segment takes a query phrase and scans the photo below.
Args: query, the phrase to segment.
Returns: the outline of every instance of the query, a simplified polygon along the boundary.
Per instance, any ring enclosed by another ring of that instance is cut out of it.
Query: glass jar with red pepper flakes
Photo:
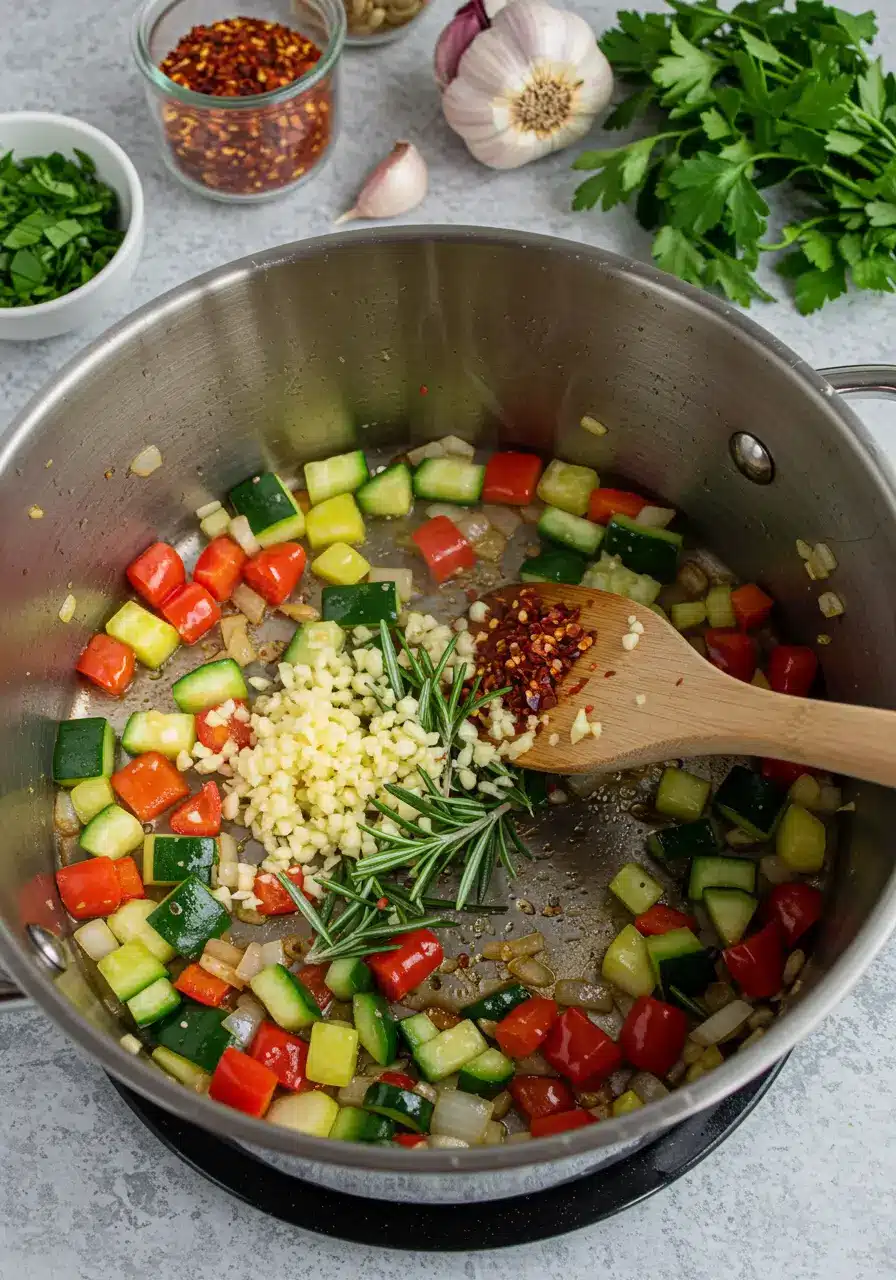
[[[132,40],[133,55],[144,77],[149,105],[160,131],[163,156],[170,170],[193,191],[224,201],[257,202],[289,191],[308,179],[327,157],[336,131],[337,65],[345,41],[346,19],[342,0],[234,0],[240,11],[236,16],[222,11],[222,0],[144,0],[133,21]]]

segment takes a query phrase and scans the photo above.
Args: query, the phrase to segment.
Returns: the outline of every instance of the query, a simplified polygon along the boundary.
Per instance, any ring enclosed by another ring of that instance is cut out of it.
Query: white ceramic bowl
[[[75,147],[89,155],[96,164],[98,177],[118,194],[122,229],[127,230],[123,242],[110,262],[88,283],[59,298],[35,305],[13,308],[0,308],[0,340],[29,340],[53,337],[97,320],[124,292],[135,271],[143,245],[145,221],[143,191],[136,169],[124,151],[107,135],[90,125],[71,117],[43,112],[0,112],[0,155],[12,149],[16,158],[60,152],[73,158]]]

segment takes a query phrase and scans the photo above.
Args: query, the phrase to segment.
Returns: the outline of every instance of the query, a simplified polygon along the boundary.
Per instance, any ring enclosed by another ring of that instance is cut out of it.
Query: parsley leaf
[[[667,90],[662,100],[664,105],[672,104],[681,101],[691,104],[704,101],[711,96],[712,81],[722,66],[715,57],[690,43],[674,23],[671,30],[671,55],[660,59],[652,74],[654,82]]]

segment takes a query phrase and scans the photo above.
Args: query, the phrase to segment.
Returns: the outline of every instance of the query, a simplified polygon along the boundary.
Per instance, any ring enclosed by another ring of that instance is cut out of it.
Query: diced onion
[[[788,883],[796,879],[796,875],[778,855],[765,855],[760,859],[759,866],[761,874],[773,885]]]
[[[251,1005],[238,1006],[236,1010],[223,1019],[221,1025],[233,1035],[244,1049],[251,1045],[260,1026],[265,1017],[265,1011],[258,1003],[253,1001]]]
[[[437,1089],[433,1085],[423,1081],[419,1081],[414,1088],[414,1092],[434,1104],[437,1102],[439,1095]]]
[[[127,1033],[120,1038],[119,1043],[124,1050],[132,1055],[137,1056],[142,1052],[143,1046],[139,1039],[131,1033]]]
[[[516,1061],[516,1065],[518,1074],[535,1075],[550,1077],[555,1077],[559,1074],[555,1069],[541,1054],[536,1052]]]
[[[486,1126],[485,1133],[482,1141],[483,1145],[500,1145],[504,1142],[506,1131],[503,1125],[494,1120],[490,1120]]]
[[[225,509],[221,508],[205,518],[200,522],[200,530],[210,540],[228,533],[230,526],[230,517]]]
[[[735,581],[735,577],[727,567],[713,554],[703,547],[693,553],[693,561],[699,565],[707,575],[712,585],[732,585]]]
[[[710,984],[703,996],[703,1002],[711,1014],[717,1012],[735,1000],[734,988],[728,983],[719,981]]]
[[[213,500],[196,509],[195,514],[197,518],[201,521],[205,519],[209,516],[222,509],[222,503],[217,500]]]
[[[650,528],[657,528],[664,529],[669,525],[676,515],[675,509],[665,508],[657,506],[648,505],[643,507],[635,518],[635,523]]]
[[[371,1076],[355,1076],[349,1084],[339,1089],[337,1100],[340,1105],[360,1107],[363,1103],[368,1089],[376,1080]]]
[[[608,433],[608,429],[602,422],[590,415],[584,415],[580,420],[580,425],[583,429],[596,436],[601,437]]]
[[[243,614],[222,616],[220,624],[223,640],[229,657],[234,660],[242,667],[254,662],[258,656],[248,637],[247,630],[248,620]]]
[[[432,441],[407,452],[406,456],[411,466],[416,468],[425,458],[435,458],[445,456],[445,450],[441,441]]]
[[[255,537],[245,515],[239,515],[230,521],[230,533],[233,538],[247,555],[254,556],[261,550],[260,544]]]
[[[200,966],[207,972],[239,990],[246,985],[238,976],[233,966],[207,953],[203,953],[199,961]]]
[[[100,919],[94,919],[75,930],[74,936],[82,950],[94,961],[98,961],[118,949],[120,944],[104,920]]]
[[[827,618],[833,618],[844,614],[845,608],[841,599],[833,592],[823,592],[818,601],[820,611]]]
[[[69,792],[60,790],[56,794],[54,805],[54,829],[59,835],[69,837],[78,835],[80,831],[80,824]]]
[[[554,972],[540,961],[532,957],[523,957],[512,960],[508,966],[509,972],[515,977],[528,986],[537,987],[548,986],[554,982],[555,978]]]
[[[545,949],[545,938],[538,930],[518,938],[487,943],[483,948],[482,952],[484,959],[507,961],[515,958],[536,955]],[[488,994],[483,990],[482,994]]]
[[[298,623],[314,622],[320,619],[320,611],[314,607],[303,602],[284,603],[277,606],[277,611],[283,614]]]
[[[607,1014],[612,1010],[614,1002],[612,992],[606,983],[593,983],[575,979],[562,979],[555,984],[554,997],[557,1003],[569,1007],[576,1007]]]
[[[508,1136],[506,1140],[506,1145],[518,1145],[532,1140],[532,1134],[527,1131],[519,1131]]]
[[[264,599],[244,583],[239,583],[232,593],[231,601],[251,623],[258,624],[263,620],[266,606]]]
[[[475,455],[475,449],[473,445],[454,435],[449,435],[439,440],[445,455],[461,457],[468,460],[472,459]]]
[[[480,559],[492,562],[497,562],[501,560],[506,549],[507,543],[505,536],[496,529],[489,527],[480,535],[471,537],[464,527],[460,530],[473,544],[476,554]],[[465,526],[472,521],[472,516],[469,521],[460,522]]]
[[[456,524],[468,514],[468,508],[452,504],[444,503],[434,503],[429,505],[425,509],[425,513],[428,518],[436,518],[443,515]]]
[[[162,456],[157,446],[151,445],[140,451],[130,464],[129,471],[139,477],[144,478],[149,476],[162,465]]]
[[[431,1134],[457,1138],[470,1145],[479,1145],[483,1141],[492,1113],[491,1102],[476,1095],[456,1090],[439,1095],[433,1111],[430,1129]]]
[[[449,1135],[435,1134],[431,1134],[428,1140],[428,1144],[431,1149],[464,1149],[468,1148],[470,1144],[462,1140]]]
[[[828,784],[821,787],[819,796],[815,806],[817,811],[823,813],[835,813],[842,807],[842,790],[838,787]]]
[[[668,1095],[669,1090],[657,1076],[645,1071],[638,1071],[631,1079],[628,1086],[646,1103],[658,1100]]]
[[[260,944],[252,942],[248,945],[236,969],[238,977],[247,984],[266,966],[262,956],[262,948]]]
[[[677,577],[677,582],[689,599],[698,600],[704,597],[710,585],[708,576],[701,566],[692,560],[687,560],[681,565]]]
[[[706,1047],[718,1044],[734,1034],[747,1022],[753,1011],[752,1006],[742,1000],[737,999],[726,1005],[711,1016],[691,1032],[691,1038],[699,1045]]]
[[[212,938],[205,944],[204,954],[212,956],[236,968],[242,960],[244,952],[244,948],[239,948],[230,943],[220,939]]]
[[[403,602],[410,600],[414,592],[413,573],[411,569],[404,568],[372,567],[368,575],[368,582],[387,582],[392,581],[396,584],[399,600]]]
[[[236,842],[232,835],[223,831],[218,837],[219,843],[219,866],[228,863],[238,863],[239,859],[238,851]]]
[[[508,1114],[513,1102],[512,1095],[506,1090],[498,1094],[493,1100],[492,1104],[493,1108],[492,1115],[494,1120],[501,1120]]]
[[[455,522],[457,527],[466,539],[474,544],[485,536],[490,528],[490,522],[481,509],[463,513]]]
[[[263,944],[261,949],[264,965],[265,967],[276,964],[285,965],[285,958],[282,940],[276,939]]]
[[[66,624],[72,621],[77,605],[76,597],[69,592],[58,612],[59,620]]]
[[[493,528],[508,538],[512,537],[521,524],[522,519],[517,510],[512,507],[494,504],[487,504],[482,507],[482,511]]]
[[[828,574],[837,569],[838,563],[834,554],[828,545],[822,542],[815,544],[812,553],[812,557],[818,567],[819,566]]]

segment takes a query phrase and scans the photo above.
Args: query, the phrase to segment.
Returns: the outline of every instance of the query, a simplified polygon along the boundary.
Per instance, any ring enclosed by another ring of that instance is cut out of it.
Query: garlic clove
[[[428,185],[428,172],[425,160],[415,146],[407,141],[397,141],[389,154],[367,175],[354,206],[336,219],[336,225],[358,218],[376,219],[394,217],[408,212],[418,206],[426,196]]]

